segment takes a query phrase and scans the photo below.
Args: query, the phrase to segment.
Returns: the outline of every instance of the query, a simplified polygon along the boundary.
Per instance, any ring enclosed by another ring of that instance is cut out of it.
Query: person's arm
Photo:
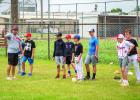
[[[10,39],[12,35],[11,33],[7,33],[4,38],[6,39]]]
[[[54,42],[54,48],[53,57],[55,57],[55,53],[56,47],[56,42]]]
[[[99,58],[98,57],[99,46],[99,42],[97,38],[96,42],[96,46],[95,57]]]
[[[72,44],[72,61],[71,61],[73,64],[74,60],[73,62],[74,58],[75,48],[74,44]]]
[[[81,44],[81,48],[80,52],[81,52],[79,56],[78,57],[78,64],[80,62],[83,52],[83,46]]]

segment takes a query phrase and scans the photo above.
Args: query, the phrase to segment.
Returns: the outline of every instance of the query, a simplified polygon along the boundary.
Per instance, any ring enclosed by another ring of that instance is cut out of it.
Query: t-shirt
[[[127,56],[128,54],[128,52],[130,48],[133,44],[128,41],[125,41],[125,40],[121,43],[117,43],[117,47],[118,55],[119,58],[123,58]]]
[[[79,56],[82,52],[83,54],[83,47],[81,43],[77,44],[75,44],[75,56]]]
[[[99,42],[97,38],[95,37],[91,37],[89,41],[89,45],[88,54],[91,55],[95,55],[96,50],[96,46],[99,45]]]
[[[57,40],[54,42],[54,50],[53,57],[58,56],[65,56],[65,42],[61,39]]]
[[[66,56],[72,56],[72,54],[74,51],[74,43],[72,42],[67,42],[65,43],[66,49]]]
[[[32,52],[33,48],[36,48],[35,42],[32,40],[26,40],[25,43],[24,48],[25,52],[24,50],[24,56],[29,57],[33,56],[32,55]]]
[[[8,35],[7,33],[5,37],[7,37],[8,48],[7,52],[10,53],[18,53],[21,45],[21,40],[19,36],[17,35],[13,35],[13,33],[8,33]]]
[[[128,56],[129,56],[137,54],[137,49],[136,49],[138,46],[137,41],[134,39],[129,39],[131,40],[126,40],[132,43],[133,45],[134,43],[134,47],[131,51]]]

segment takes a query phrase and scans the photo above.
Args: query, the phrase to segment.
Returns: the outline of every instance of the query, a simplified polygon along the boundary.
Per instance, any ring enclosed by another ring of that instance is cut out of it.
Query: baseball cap
[[[56,35],[57,36],[62,36],[62,33],[61,32],[57,32]]]
[[[13,25],[11,30],[18,30],[18,26],[17,25]]]
[[[74,39],[76,39],[80,40],[80,34],[79,36],[78,34],[74,36]]]
[[[95,30],[93,29],[91,29],[87,32],[95,32]]]
[[[118,33],[117,38],[124,39],[124,35],[123,34],[119,34]]]
[[[31,37],[33,35],[29,32],[28,31],[25,35],[25,37]]]
[[[66,39],[71,39],[71,35],[69,34],[67,34],[66,37]]]

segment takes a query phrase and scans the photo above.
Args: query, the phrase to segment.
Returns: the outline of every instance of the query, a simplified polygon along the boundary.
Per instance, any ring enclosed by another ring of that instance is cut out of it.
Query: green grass
[[[47,50],[48,52],[47,44],[47,40],[45,41],[38,41],[40,40],[36,41],[37,48],[36,49],[36,54],[34,68],[33,76],[31,77],[26,76],[24,77],[20,77],[20,76],[16,74],[16,77],[18,77],[18,80],[11,81],[7,81],[6,78],[6,73],[7,59],[8,58],[4,57],[5,53],[4,49],[0,49],[0,65],[1,63],[0,70],[0,100],[140,100],[140,85],[136,84],[136,80],[135,75],[129,77],[130,86],[125,88],[120,86],[118,82],[113,80],[114,74],[113,74],[116,69],[119,69],[118,65],[117,56],[115,49],[116,41],[114,40],[100,40],[100,46],[99,57],[100,61],[97,67],[97,80],[95,81],[84,81],[80,83],[73,83],[71,82],[71,78],[69,78],[65,80],[61,79],[59,80],[55,80],[54,78],[56,74],[56,66],[54,61],[49,61],[47,58]],[[83,40],[81,41],[84,47],[84,51],[83,58],[85,59],[88,44],[87,40]],[[53,44],[54,40],[51,40],[51,56],[53,52]],[[26,68],[28,73],[29,68],[28,63]],[[115,62],[114,63],[113,65],[108,64],[111,62]],[[133,68],[131,71],[134,72]],[[85,71],[85,67],[83,65],[84,69]],[[73,74],[74,76],[74,71]]]

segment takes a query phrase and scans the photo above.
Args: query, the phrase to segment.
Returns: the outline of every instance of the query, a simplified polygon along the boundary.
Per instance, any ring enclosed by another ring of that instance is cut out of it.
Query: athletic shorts
[[[124,67],[128,66],[129,61],[128,58],[129,57],[125,57],[123,58],[119,58],[119,64],[121,68]]]
[[[29,57],[23,56],[22,58],[22,62],[25,63],[28,59],[28,62],[31,66],[34,62],[34,59],[32,59]]]
[[[62,56],[55,56],[55,60],[57,65],[63,65],[61,66],[65,65],[64,57]]]
[[[8,53],[8,64],[13,66],[17,66],[18,62],[18,53]]]
[[[92,63],[92,65],[96,65],[98,63],[98,59],[95,58],[94,55],[87,55],[85,60],[85,64],[89,64]]]
[[[72,57],[71,56],[67,56],[66,59],[66,64],[69,65],[71,64]]]

